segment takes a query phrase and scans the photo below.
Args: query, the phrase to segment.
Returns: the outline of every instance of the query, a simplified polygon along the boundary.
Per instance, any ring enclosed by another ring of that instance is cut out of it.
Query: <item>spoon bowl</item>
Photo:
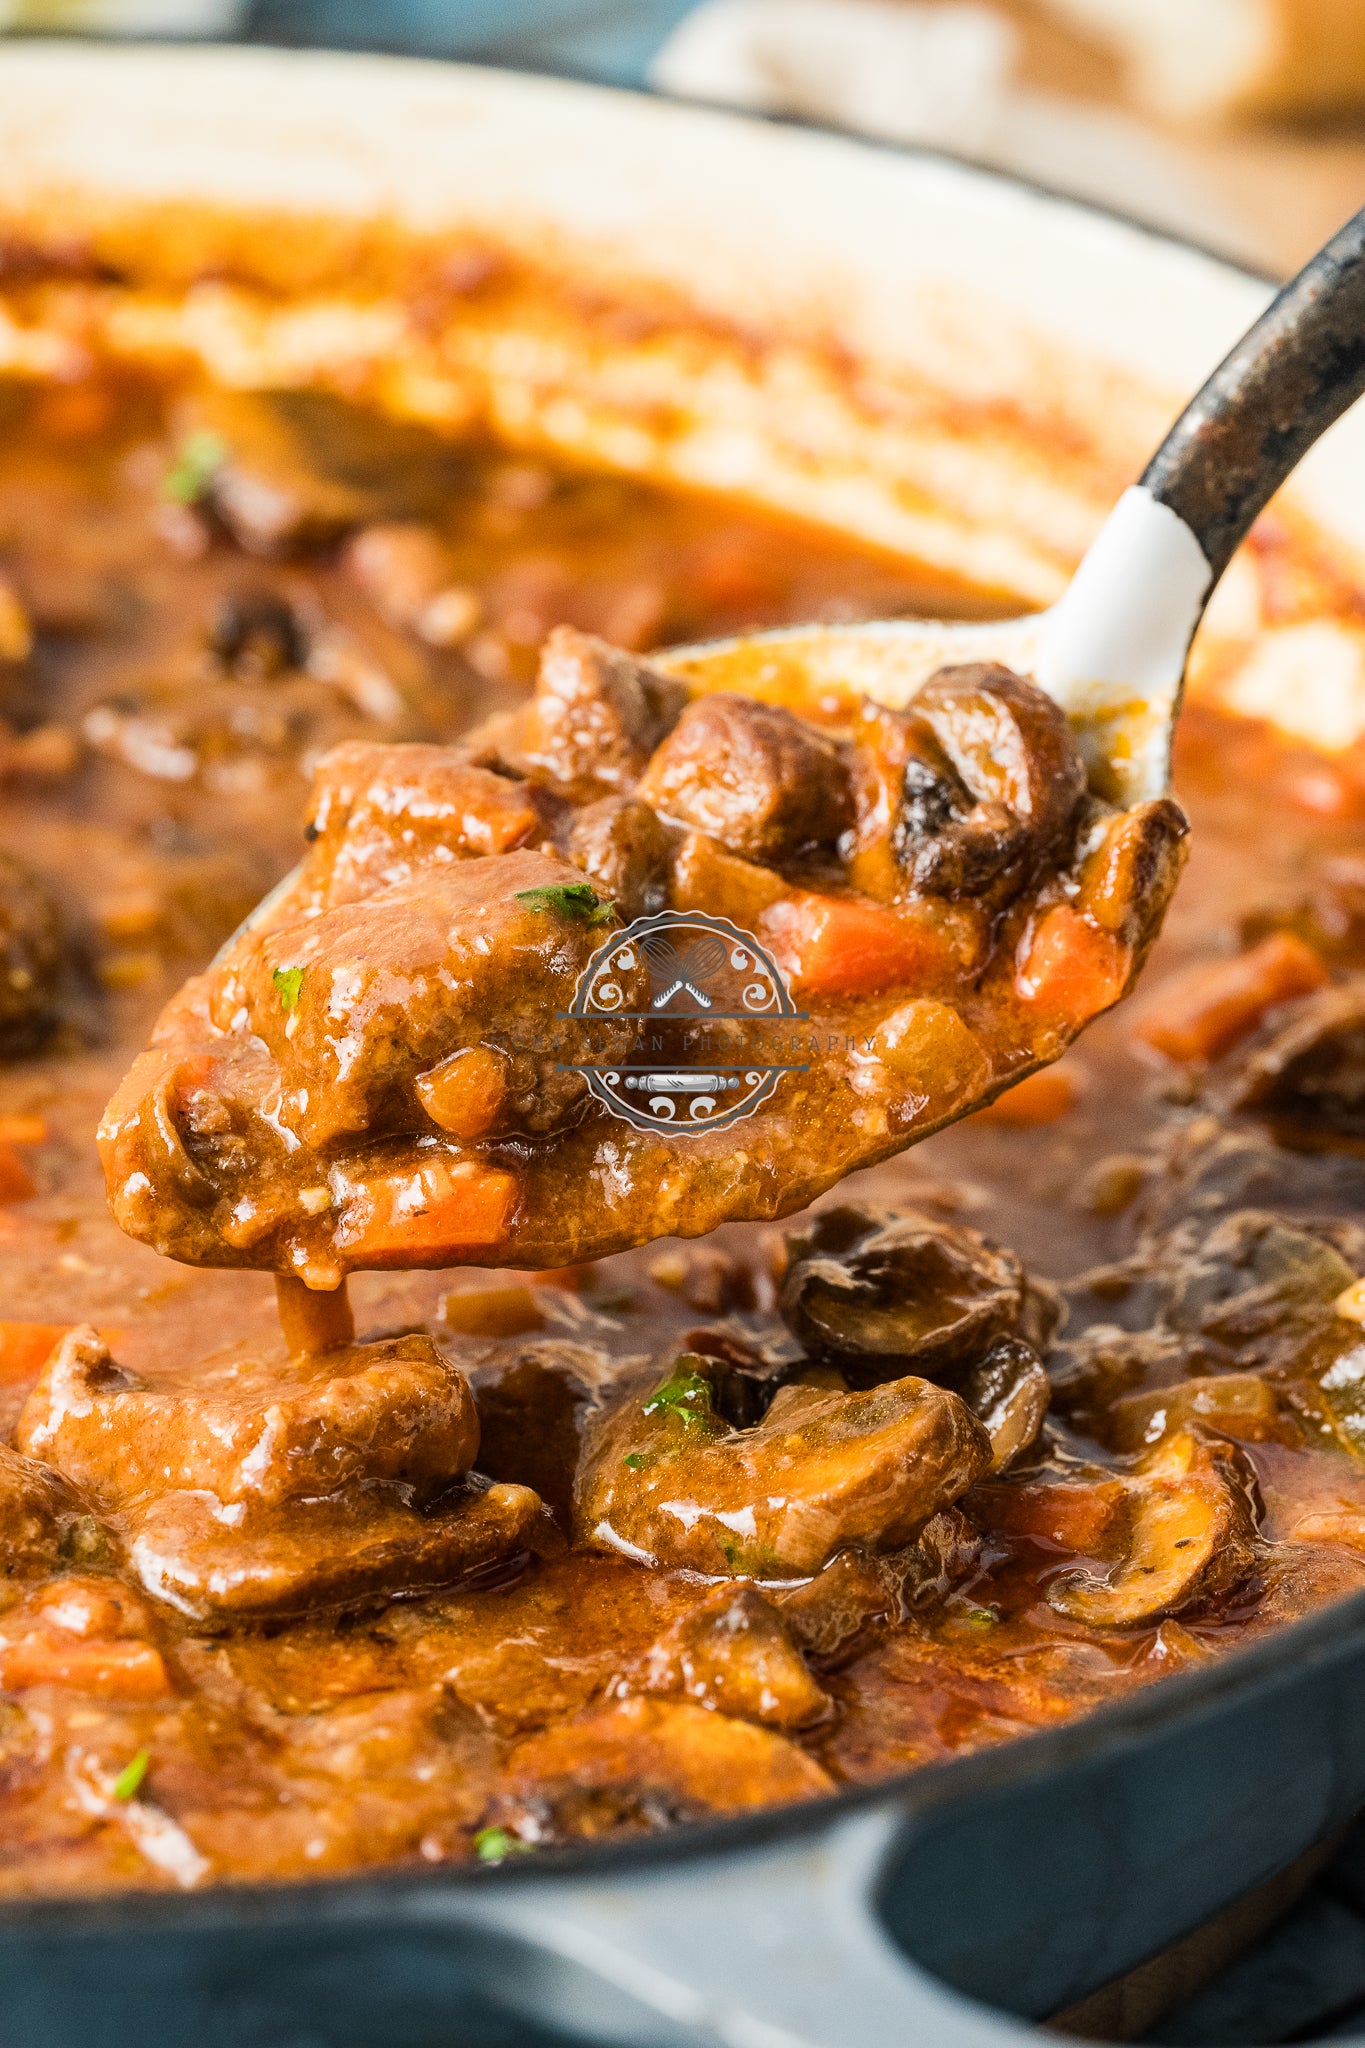
[[[1215,585],[1260,511],[1311,446],[1365,389],[1365,215],[1364,210],[1347,223],[1279,294],[1180,415],[1137,483],[1122,494],[1058,603],[1038,614],[987,623],[909,619],[850,625],[799,626],[672,650],[655,661],[699,690],[812,693],[838,686],[891,709],[903,708],[939,668],[989,660],[1033,678],[1066,713],[1077,736],[1094,793],[1127,809],[1165,794],[1189,647]]]

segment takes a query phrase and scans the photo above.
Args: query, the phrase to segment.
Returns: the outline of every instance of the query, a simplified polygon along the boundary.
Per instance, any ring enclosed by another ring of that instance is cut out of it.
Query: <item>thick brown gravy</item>
[[[62,1443],[62,1419],[30,1399],[55,1339],[90,1323],[132,1383],[93,1366],[101,1401],[221,1399],[236,1414],[285,1413],[299,1373],[286,1362],[268,1275],[176,1267],[121,1234],[109,1216],[92,1136],[101,1110],[160,1005],[297,856],[312,763],[338,740],[446,739],[523,692],[545,632],[563,622],[638,648],[789,619],[964,609],[971,600],[918,571],[740,511],[497,453],[407,443],[396,466],[380,432],[322,402],[259,458],[275,491],[197,504],[205,461],[232,424],[202,401],[99,380],[45,393],[12,388],[0,473],[5,804],[0,843],[55,899],[67,933],[59,960],[28,883],[4,877],[3,916],[29,920],[8,946],[10,1059],[0,1068],[0,1404],[39,1463],[0,1470],[0,1889],[25,1894],[335,1873],[367,1864],[503,1855],[818,1793],[1028,1733],[1237,1644],[1365,1581],[1365,1344],[1348,1289],[1365,1267],[1359,1152],[1365,1129],[1355,973],[1365,966],[1365,876],[1355,852],[1365,800],[1349,774],[1206,711],[1186,713],[1177,784],[1194,823],[1192,864],[1142,988],[1047,1076],[831,1197],[917,1211],[929,1236],[970,1230],[1014,1249],[1035,1285],[1029,1303],[982,1310],[977,1351],[1001,1339],[1045,1352],[1052,1400],[1041,1431],[1000,1475],[984,1472],[924,1527],[903,1494],[868,1528],[869,1481],[844,1489],[828,1564],[793,1543],[769,1569],[724,1487],[731,1426],[760,1479],[780,1456],[799,1495],[812,1449],[765,1418],[775,1385],[795,1433],[823,1401],[890,1399],[888,1385],[964,1386],[974,1352],[857,1319],[903,1306],[894,1286],[799,1288],[779,1229],[745,1224],[556,1272],[364,1273],[352,1283],[359,1336],[393,1345],[357,1400],[411,1398],[418,1423],[392,1515],[441,1517],[414,1473],[462,1469],[472,1429],[450,1363],[474,1385],[485,1525],[519,1515],[517,1543],[436,1553],[396,1596],[326,1574],[369,1527],[382,1478],[320,1498],[293,1613],[246,1619],[154,1576],[130,1464],[153,1455],[149,1406],[126,1420],[117,1485],[106,1445]],[[418,517],[439,537],[439,575],[412,596],[347,551],[349,532]],[[1351,612],[1357,601],[1267,532],[1256,557],[1273,615]],[[685,1523],[742,1547],[681,1553],[647,1483],[656,1458],[694,1486]],[[874,1216],[806,1249],[857,1269]],[[321,504],[309,447],[351,447]],[[852,1292],[855,1330],[827,1342],[834,1308]],[[807,1340],[803,1366],[778,1301]]]

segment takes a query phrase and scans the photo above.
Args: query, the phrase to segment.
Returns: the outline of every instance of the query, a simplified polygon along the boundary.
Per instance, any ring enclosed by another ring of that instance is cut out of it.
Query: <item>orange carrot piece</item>
[[[1057,1121],[1068,1113],[1078,1100],[1080,1089],[1075,1077],[1068,1069],[1051,1066],[1027,1076],[986,1108],[976,1113],[974,1122],[1013,1128],[1037,1127]]]
[[[468,1161],[433,1158],[406,1172],[382,1175],[357,1186],[351,1205],[346,1208],[336,1242],[352,1263],[436,1263],[467,1249],[495,1245],[502,1239],[507,1219],[519,1193],[516,1176]]]
[[[1217,1059],[1258,1025],[1267,1011],[1279,1004],[1313,992],[1329,982],[1329,971],[1320,954],[1295,933],[1276,932],[1237,958],[1194,969],[1159,991],[1137,1024],[1137,1036],[1175,1061],[1192,1062]]]
[[[471,1140],[480,1138],[492,1129],[501,1113],[507,1092],[508,1063],[505,1055],[493,1048],[478,1045],[462,1048],[416,1080],[416,1093],[433,1121],[456,1137]]]
[[[18,1203],[28,1199],[36,1193],[36,1184],[12,1145],[0,1141],[0,1204]]]
[[[171,1690],[162,1657],[153,1645],[138,1640],[87,1640],[54,1631],[39,1630],[19,1637],[0,1649],[0,1684],[11,1691],[44,1685],[62,1686],[115,1699],[144,1700],[160,1697]]]
[[[37,1114],[0,1115],[0,1144],[13,1145],[40,1145],[47,1140],[47,1126],[45,1117]]]
[[[1020,999],[1082,1022],[1112,1005],[1124,991],[1131,962],[1131,949],[1064,903],[1049,910],[1030,934],[1016,969],[1015,986]]]
[[[53,1350],[72,1326],[0,1319],[0,1386],[35,1381]]]
[[[760,930],[792,988],[812,997],[854,995],[904,987],[922,987],[943,981],[956,964],[952,941],[931,915],[916,916],[859,896],[837,897],[801,890],[772,905],[763,916]]]

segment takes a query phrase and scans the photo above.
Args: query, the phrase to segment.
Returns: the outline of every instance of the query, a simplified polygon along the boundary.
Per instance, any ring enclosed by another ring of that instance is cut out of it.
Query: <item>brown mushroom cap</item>
[[[846,1207],[818,1214],[806,1236],[791,1240],[792,1261],[783,1286],[780,1312],[810,1353],[837,1361],[852,1384],[866,1386],[910,1371],[936,1377],[974,1363],[996,1340],[1015,1329],[1024,1306],[1025,1282],[1018,1257],[963,1226],[938,1223],[914,1213],[879,1221],[875,1212]]]

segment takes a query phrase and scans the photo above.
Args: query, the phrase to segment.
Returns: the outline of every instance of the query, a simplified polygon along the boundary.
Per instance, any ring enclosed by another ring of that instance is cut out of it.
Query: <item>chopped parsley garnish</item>
[[[131,1801],[138,1793],[148,1772],[151,1760],[149,1751],[144,1747],[138,1751],[118,1775],[112,1789],[112,1797],[123,1802]]]
[[[628,1470],[637,1471],[646,1467],[648,1460],[644,1454],[638,1453],[630,1453],[623,1457],[622,1463]]]
[[[200,430],[187,435],[161,482],[164,497],[182,504],[193,505],[204,497],[217,471],[228,455],[227,445],[219,435],[208,430]]]
[[[715,1420],[710,1381],[694,1367],[701,1362],[696,1353],[683,1353],[676,1360],[669,1376],[654,1391],[642,1405],[645,1416],[661,1415],[676,1417],[686,1429],[711,1426]]]
[[[507,1829],[491,1825],[479,1831],[473,1838],[473,1845],[479,1860],[490,1863],[499,1863],[512,1854],[530,1853],[531,1845],[521,1840]]]
[[[970,1627],[983,1631],[990,1629],[999,1624],[1002,1618],[999,1607],[974,1607],[967,1609],[965,1619]]]
[[[272,982],[278,993],[281,1007],[288,1015],[297,1009],[300,999],[304,976],[304,969],[300,967],[276,968],[272,973]]]
[[[517,893],[517,900],[525,901],[537,912],[552,912],[566,919],[594,925],[608,921],[617,914],[614,902],[600,897],[589,883],[570,883],[545,886]]]

